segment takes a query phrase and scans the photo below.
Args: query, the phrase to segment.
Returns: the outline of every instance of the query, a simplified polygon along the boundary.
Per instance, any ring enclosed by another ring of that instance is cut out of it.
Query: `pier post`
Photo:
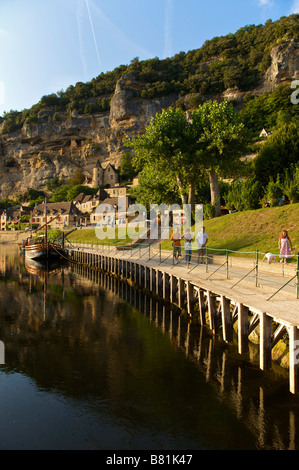
[[[267,370],[271,368],[272,354],[271,328],[272,322],[272,318],[265,313],[260,314],[260,368],[263,370]]]
[[[170,302],[174,304],[176,300],[176,276],[172,275],[170,277]]]
[[[221,296],[221,304],[222,318],[223,336],[223,340],[228,343],[228,342],[232,342],[233,336],[232,316],[230,308],[230,300],[224,296]]]
[[[189,315],[192,316],[194,313],[194,298],[193,285],[189,282],[191,281],[187,281],[186,285],[187,287],[187,310]]]
[[[217,330],[217,314],[216,301],[216,297],[212,292],[208,291],[207,293],[208,299],[208,305],[209,321],[210,327],[215,335],[216,332]]]
[[[149,285],[150,292],[154,292],[154,278],[155,272],[154,268],[151,267],[150,270],[150,287]]]
[[[184,280],[182,278],[178,278],[178,304],[180,309],[182,309],[184,304]]]
[[[289,388],[291,393],[296,394],[298,391],[298,365],[299,361],[298,359],[299,353],[298,349],[299,343],[299,334],[297,326],[291,326],[288,328],[289,334]]]
[[[206,325],[206,306],[204,300],[204,291],[201,289],[199,289],[198,294],[199,307],[200,323],[202,326]]]
[[[158,297],[161,286],[161,278],[162,274],[160,270],[156,270],[156,294]]]
[[[145,269],[145,288],[148,289],[149,289],[150,277],[150,268],[146,266]]]
[[[248,352],[248,307],[244,306],[242,303],[238,303],[238,349],[240,354],[243,354]]]
[[[163,296],[164,300],[169,300],[169,290],[170,292],[169,285],[169,274],[165,272],[163,272]]]

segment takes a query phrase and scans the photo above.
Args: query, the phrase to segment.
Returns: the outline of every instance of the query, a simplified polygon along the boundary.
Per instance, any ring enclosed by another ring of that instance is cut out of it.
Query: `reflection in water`
[[[0,340],[4,341],[6,350],[6,365],[0,368],[0,397],[3,409],[0,414],[1,448],[58,448],[144,449],[297,449],[299,445],[297,433],[299,413],[297,399],[288,393],[287,375],[261,372],[259,368],[236,353],[235,349],[210,334],[208,330],[190,321],[175,310],[112,276],[76,265],[55,267],[45,273],[41,266],[25,266],[24,260],[15,253],[3,253],[3,248],[0,257]]]

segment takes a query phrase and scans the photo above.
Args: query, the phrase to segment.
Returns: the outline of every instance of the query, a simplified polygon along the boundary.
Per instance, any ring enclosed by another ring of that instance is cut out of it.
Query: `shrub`
[[[281,184],[279,176],[278,176],[275,182],[272,177],[266,187],[265,193],[265,197],[268,202],[269,201],[271,207],[277,206],[278,204],[278,200],[282,197],[283,193],[282,184]]]
[[[289,170],[287,170],[285,174],[285,178],[283,184],[283,188],[282,188],[284,193],[288,198],[291,203],[294,203],[299,202],[299,164],[295,165],[297,166],[292,165]]]
[[[253,177],[247,180],[242,182],[232,183],[231,187],[227,193],[224,197],[225,201],[227,207],[230,211],[235,209],[239,211],[242,211],[259,208],[259,203],[261,190],[260,185]]]

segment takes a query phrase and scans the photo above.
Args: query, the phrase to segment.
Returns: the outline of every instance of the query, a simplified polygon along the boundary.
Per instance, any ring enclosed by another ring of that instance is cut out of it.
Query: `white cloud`
[[[291,13],[297,13],[298,15],[299,11],[299,0],[294,0],[291,8]]]
[[[264,8],[268,8],[273,6],[273,1],[271,0],[258,0],[258,6]]]

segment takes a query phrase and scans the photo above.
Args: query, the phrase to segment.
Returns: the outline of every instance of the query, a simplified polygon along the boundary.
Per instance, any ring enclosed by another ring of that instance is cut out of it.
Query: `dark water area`
[[[128,450],[249,450],[261,449],[294,450],[299,449],[299,399],[288,392],[288,375],[282,371],[261,372],[256,363],[238,355],[234,346],[228,346],[199,325],[140,291],[106,274],[74,265],[55,266],[47,273],[35,266],[28,266],[16,248],[0,245],[0,339],[5,345],[5,364],[0,366],[0,450],[54,449]]]

